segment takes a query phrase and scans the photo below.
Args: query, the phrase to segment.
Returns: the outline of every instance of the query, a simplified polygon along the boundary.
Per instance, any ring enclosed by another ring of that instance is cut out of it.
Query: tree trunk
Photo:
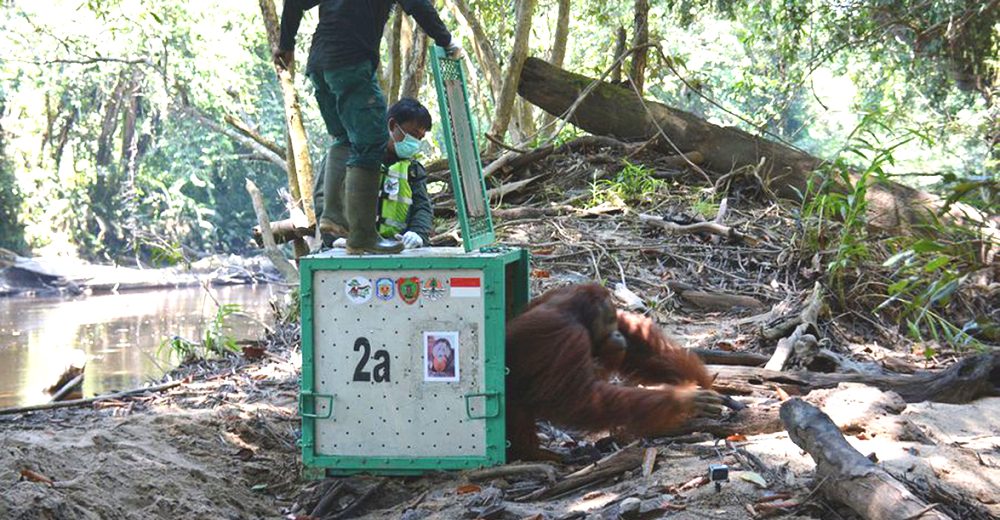
[[[733,127],[720,127],[687,112],[636,97],[633,91],[602,82],[582,101],[568,121],[593,134],[609,136],[628,141],[647,140],[658,134],[660,127],[670,142],[657,142],[655,146],[671,153],[697,151],[705,158],[705,166],[714,172],[727,173],[740,168],[759,168],[758,174],[768,188],[780,197],[800,202],[800,193],[807,193],[807,182],[811,173],[823,163],[821,159],[790,147],[755,136]],[[942,207],[942,201],[936,196],[893,182],[874,183],[867,190],[869,215],[868,223],[878,228],[893,230],[927,222],[928,212]],[[518,91],[521,96],[553,115],[560,115],[570,108],[593,79],[557,68],[536,57],[525,60]],[[970,208],[960,208],[952,206],[951,215],[960,217],[959,211],[968,212]],[[974,209],[969,215],[979,215]]]
[[[125,99],[128,103],[123,126],[121,150],[120,159],[122,170],[131,172],[134,168],[135,163],[137,146],[136,127],[138,118],[141,99],[140,88],[135,73],[129,81],[130,84]]]
[[[502,73],[496,52],[482,26],[469,6],[467,0],[449,0],[457,19],[464,22],[469,28],[473,35],[472,40],[478,63],[482,66],[485,75],[491,89],[491,97],[497,104],[502,88]]]
[[[420,88],[425,77],[426,63],[426,59],[428,48],[428,38],[426,34],[420,27],[413,23],[413,27],[411,39],[406,58],[400,95],[400,98],[408,97],[416,99],[419,98]]]
[[[616,61],[626,53],[626,44],[627,34],[624,27],[619,27],[616,36],[616,41],[614,55],[615,64],[612,69],[610,76],[610,81],[615,84],[620,84],[622,79],[622,64]]]
[[[389,60],[387,68],[386,85],[385,90],[389,106],[398,101],[400,92],[402,63],[401,44],[402,23],[405,13],[397,6],[393,15],[391,29],[388,35]]]
[[[635,0],[634,17],[634,30],[632,46],[637,47],[648,43],[648,28],[649,0]],[[644,91],[644,79],[647,61],[648,49],[645,48],[634,53],[632,58],[630,76],[640,96]]]
[[[308,146],[308,139],[305,132],[299,100],[293,81],[294,71],[275,66],[275,68],[282,90],[290,146],[287,147],[288,154],[287,159],[288,167],[289,187],[297,205],[301,206],[311,226],[317,222],[312,201],[313,183],[313,172]],[[279,21],[273,0],[258,0],[260,5],[271,49],[277,49],[280,32]]]
[[[816,463],[816,480],[823,483],[819,487],[828,498],[848,506],[863,518],[873,520],[946,519],[950,517],[933,509],[914,495],[902,484],[850,445],[834,422],[819,409],[799,399],[792,399],[781,405],[780,416],[792,441],[811,455]]]
[[[114,145],[113,146],[112,138],[117,129],[120,114],[121,102],[124,98],[124,94],[125,88],[129,85],[124,71],[119,79],[116,86],[105,102],[104,109],[104,116],[101,127],[101,131],[98,140],[98,148],[96,154],[95,162],[97,166],[108,166],[111,164]]]
[[[562,68],[567,50],[570,16],[570,8],[571,0],[559,0],[556,28],[552,47],[548,59],[549,63],[558,68]],[[554,124],[555,117],[550,114],[544,113],[540,125],[544,132]],[[546,133],[553,134],[550,131]]]
[[[517,0],[517,21],[514,44],[497,103],[496,116],[490,131],[492,135],[502,140],[507,132],[514,110],[514,102],[521,73],[527,54],[532,19],[538,0]],[[495,150],[496,144],[491,144],[489,148]]]

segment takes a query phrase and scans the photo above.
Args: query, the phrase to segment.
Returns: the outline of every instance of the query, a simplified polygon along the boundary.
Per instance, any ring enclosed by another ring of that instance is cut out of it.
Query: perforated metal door
[[[493,244],[495,238],[486,191],[475,128],[469,105],[465,74],[462,61],[448,58],[442,48],[435,46],[430,54],[444,131],[444,138],[451,171],[453,193],[456,199],[464,247],[467,252]]]
[[[425,457],[482,456],[486,450],[485,421],[470,418],[466,405],[473,416],[486,415],[489,402],[470,396],[484,391],[484,325],[483,272],[474,270],[373,271],[369,270],[316,271],[313,286],[315,393],[334,397],[316,401],[316,416],[331,416],[314,422],[317,456]],[[445,360],[449,348],[453,354],[451,366]],[[413,295],[414,282],[420,291]]]

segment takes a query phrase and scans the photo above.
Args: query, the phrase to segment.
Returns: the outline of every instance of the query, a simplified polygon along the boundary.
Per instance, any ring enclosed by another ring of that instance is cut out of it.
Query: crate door
[[[474,466],[486,462],[488,440],[487,419],[501,420],[500,396],[485,385],[485,358],[483,272],[473,270],[375,271],[315,271],[313,288],[314,393],[329,399],[316,398],[316,417],[330,416],[315,420],[315,454],[337,468],[431,469]]]

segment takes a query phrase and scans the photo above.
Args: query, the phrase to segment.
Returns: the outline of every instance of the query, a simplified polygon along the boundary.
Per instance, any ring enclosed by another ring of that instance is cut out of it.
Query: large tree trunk
[[[648,28],[649,0],[635,0],[633,47],[638,47],[648,43]],[[637,90],[641,95],[644,91],[644,79],[647,61],[648,49],[644,48],[634,53],[631,64],[630,76]]]
[[[426,64],[426,59],[428,47],[428,38],[425,32],[418,26],[414,23],[411,23],[412,30],[410,43],[408,47],[404,69],[400,97],[419,98],[419,92],[425,76]]]
[[[570,8],[571,0],[559,0],[556,27],[553,42],[548,59],[549,63],[558,68],[562,68],[567,50],[570,16]],[[554,132],[546,130],[555,122],[555,117],[547,113],[543,115],[541,122],[541,128],[551,134]]]
[[[526,58],[533,15],[537,4],[537,0],[517,0],[517,22],[513,47],[497,104],[496,115],[490,133],[502,141],[506,133],[513,114],[515,96],[523,65]],[[495,150],[495,144],[489,147]]]
[[[657,135],[660,128],[673,144],[658,142],[656,146],[671,153],[697,151],[703,155],[706,167],[721,175],[743,167],[754,168],[760,165],[759,175],[769,189],[782,198],[799,201],[801,193],[806,193],[809,176],[823,161],[804,152],[750,134],[737,128],[714,125],[690,113],[655,102],[638,98],[632,90],[601,82],[579,105],[568,121],[593,134],[609,136],[628,141],[647,140]],[[520,95],[551,114],[559,116],[570,108],[583,92],[594,80],[553,66],[540,59],[530,58],[525,61],[518,90]],[[892,182],[878,183],[873,182],[867,193],[870,224],[883,229],[896,229],[926,222],[929,211],[941,208],[941,200],[936,196]],[[951,215],[958,215],[958,207],[953,207]]]
[[[313,183],[313,173],[311,159],[309,153],[307,136],[304,127],[298,95],[294,85],[293,76],[294,71],[279,67],[275,67],[282,89],[289,143],[287,161],[287,168],[290,189],[297,205],[301,206],[311,226],[317,222],[312,201]],[[273,0],[259,0],[271,49],[277,49],[280,32],[279,21]]]

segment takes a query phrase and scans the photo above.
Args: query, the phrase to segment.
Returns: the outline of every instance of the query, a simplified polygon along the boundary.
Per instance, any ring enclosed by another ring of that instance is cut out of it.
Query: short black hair
[[[388,109],[388,118],[393,119],[401,125],[414,120],[426,130],[430,130],[432,126],[432,118],[430,113],[427,108],[414,98],[403,97]]]

